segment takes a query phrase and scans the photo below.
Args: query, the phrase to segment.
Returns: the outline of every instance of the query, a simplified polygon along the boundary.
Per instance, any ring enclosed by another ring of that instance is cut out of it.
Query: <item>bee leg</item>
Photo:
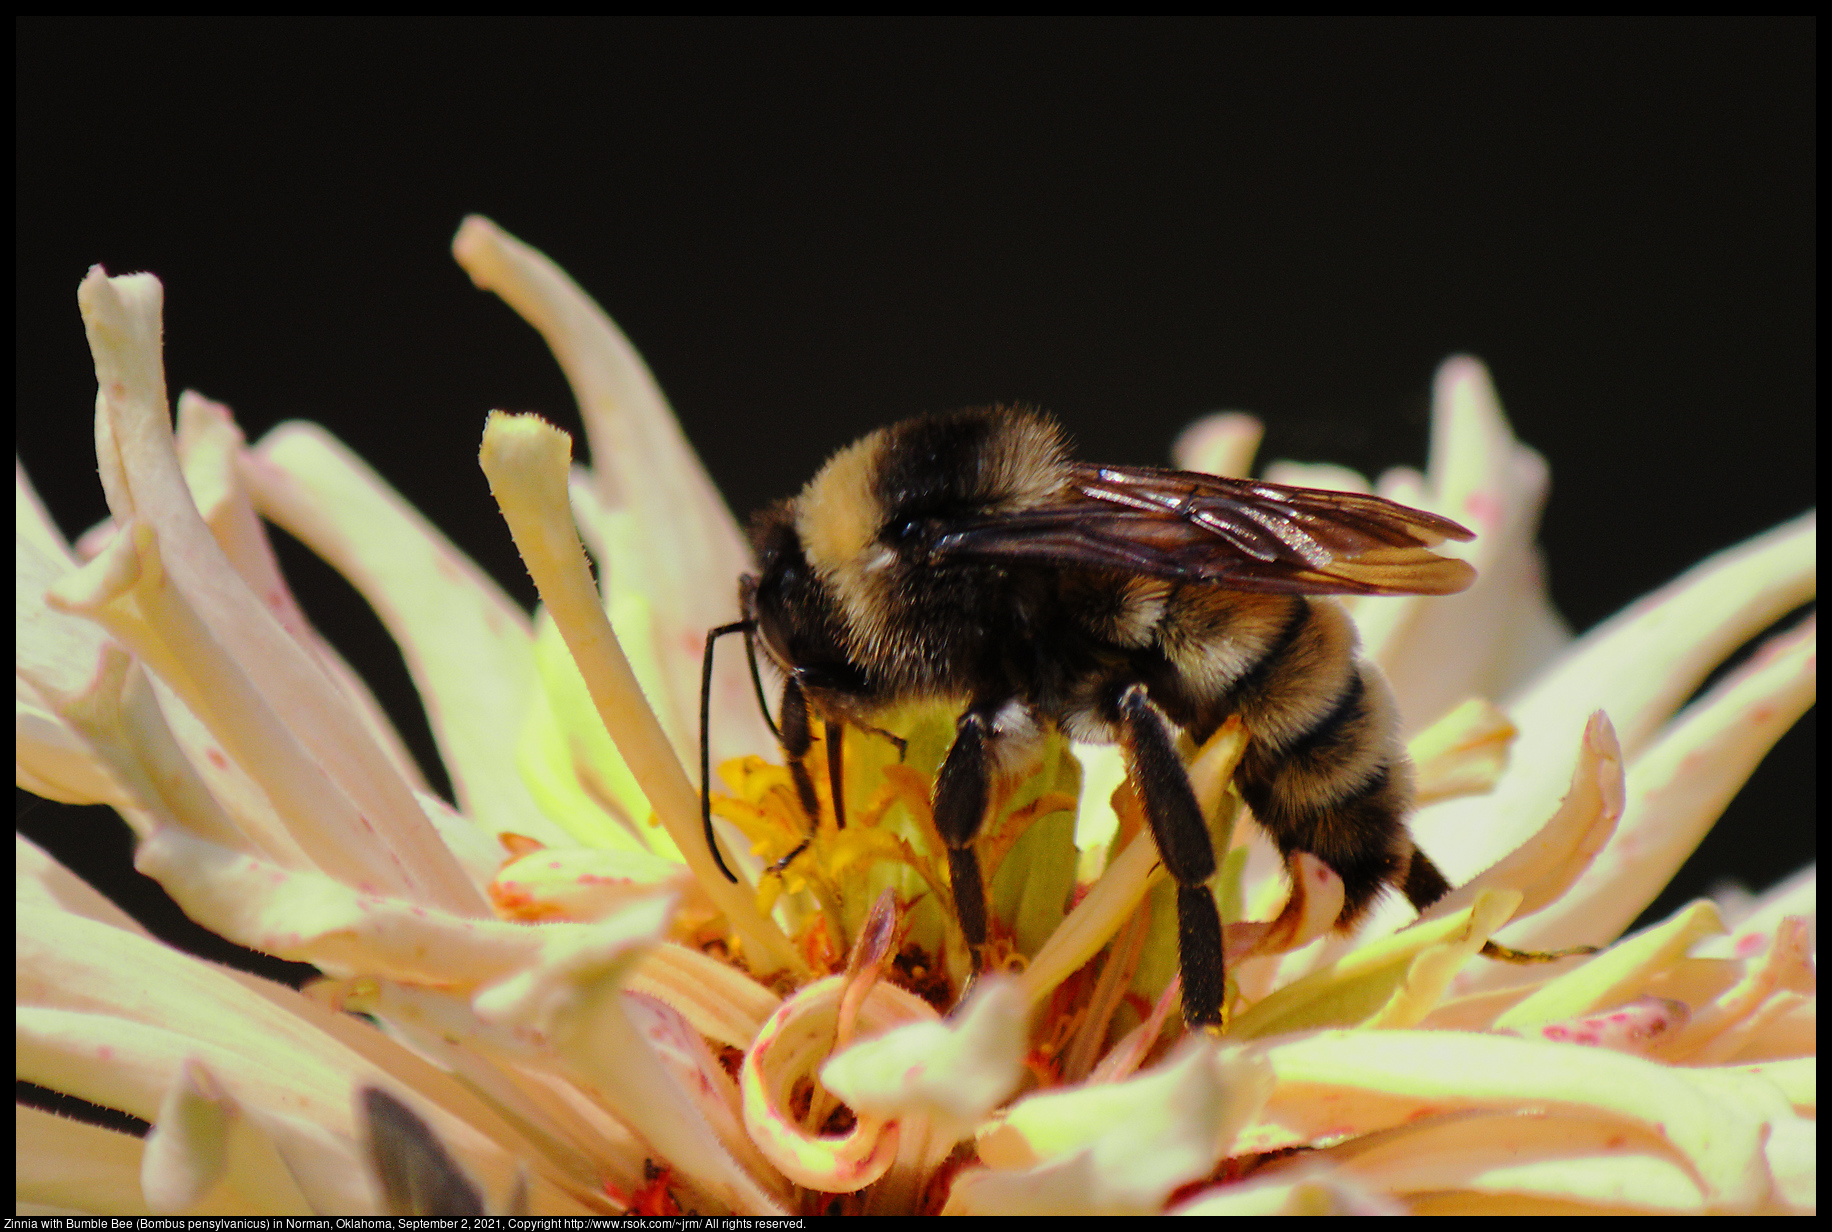
[[[991,717],[994,708],[976,707],[963,714],[957,724],[957,734],[937,777],[932,808],[937,828],[947,849],[951,887],[955,901],[956,913],[971,954],[973,972],[976,976],[981,968],[988,927],[983,883],[973,841],[982,826],[988,797],[988,744],[993,731]]]
[[[1207,884],[1217,868],[1213,844],[1166,720],[1149,702],[1144,686],[1135,683],[1123,687],[1114,704],[1124,750],[1162,862],[1176,884],[1183,1008],[1186,1023],[1193,1028],[1222,1025],[1225,990],[1224,950],[1219,915]]]
[[[806,762],[812,740],[811,718],[805,695],[792,678],[785,686],[780,707],[780,725],[781,743],[801,805],[812,824],[818,824],[819,812],[818,801]]]
[[[827,720],[824,725],[831,799],[837,829],[845,828],[845,813],[843,783],[843,724]]]

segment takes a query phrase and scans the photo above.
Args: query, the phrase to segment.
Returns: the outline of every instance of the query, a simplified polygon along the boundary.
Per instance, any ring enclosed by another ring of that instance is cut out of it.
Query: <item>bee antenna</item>
[[[761,705],[763,694],[755,659],[753,636],[754,622],[745,620],[710,629],[706,638],[703,661],[700,715],[700,763],[702,786],[702,821],[705,842],[720,872],[734,885],[739,880],[726,864],[719,849],[713,827],[710,799],[710,697],[715,645],[718,638],[737,631],[744,634],[753,677]],[[765,706],[764,712],[767,722],[769,713]]]

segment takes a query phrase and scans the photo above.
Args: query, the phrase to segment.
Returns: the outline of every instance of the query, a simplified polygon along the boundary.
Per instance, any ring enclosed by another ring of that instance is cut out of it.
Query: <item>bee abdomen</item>
[[[1357,660],[1331,705],[1280,747],[1255,732],[1235,779],[1255,816],[1287,857],[1298,851],[1312,852],[1343,878],[1346,899],[1337,925],[1346,927],[1366,911],[1384,886],[1404,881],[1415,850],[1404,824],[1413,799],[1412,767],[1397,742],[1393,706],[1386,682],[1372,666]]]

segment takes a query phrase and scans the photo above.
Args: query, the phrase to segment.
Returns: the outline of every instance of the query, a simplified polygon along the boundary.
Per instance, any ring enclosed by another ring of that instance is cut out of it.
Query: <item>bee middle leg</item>
[[[983,824],[989,793],[990,742],[994,735],[993,718],[995,706],[977,705],[965,712],[957,722],[957,733],[936,779],[932,814],[947,851],[950,878],[956,913],[971,955],[973,974],[980,973],[988,928],[983,881],[973,843]]]
[[[1167,721],[1150,702],[1143,684],[1124,685],[1113,704],[1129,769],[1141,796],[1160,858],[1176,885],[1183,1011],[1186,1023],[1192,1027],[1219,1026],[1223,1020],[1225,973],[1222,931],[1218,912],[1207,884],[1218,867],[1213,845]]]

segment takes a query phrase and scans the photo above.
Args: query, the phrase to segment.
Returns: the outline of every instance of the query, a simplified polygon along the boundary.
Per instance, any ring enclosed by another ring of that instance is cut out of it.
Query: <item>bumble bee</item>
[[[1356,654],[1356,630],[1332,594],[1449,594],[1471,584],[1472,567],[1427,549],[1472,533],[1451,520],[1375,497],[1153,468],[1074,462],[1058,425],[1029,409],[982,408],[917,417],[871,433],[833,456],[799,495],[761,511],[751,529],[759,572],[740,581],[741,621],[709,633],[704,671],[710,680],[713,641],[724,632],[745,634],[756,684],[756,644],[785,677],[777,730],[804,806],[816,813],[807,759],[815,717],[825,722],[836,815],[841,816],[839,725],[869,729],[880,710],[912,700],[950,699],[962,709],[933,790],[933,817],[946,848],[957,916],[977,968],[988,931],[984,890],[973,844],[988,807],[991,782],[1051,725],[1077,740],[1119,744],[1176,894],[1185,1019],[1194,1026],[1220,1023],[1225,992],[1222,927],[1207,886],[1218,860],[1174,741],[1179,729],[1199,744],[1234,714],[1250,736],[1234,782],[1287,861],[1309,851],[1341,875],[1346,896],[1336,927],[1352,926],[1388,885],[1422,909],[1451,887],[1406,831],[1413,786],[1387,682]]]

